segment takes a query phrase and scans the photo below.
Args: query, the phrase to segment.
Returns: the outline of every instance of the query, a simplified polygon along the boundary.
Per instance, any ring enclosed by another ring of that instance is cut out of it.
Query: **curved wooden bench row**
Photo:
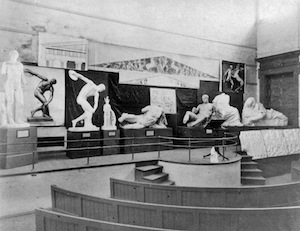
[[[153,204],[125,201],[113,199],[106,199],[94,197],[61,189],[52,185],[52,203],[54,211],[67,213],[93,219],[132,225],[168,229],[191,230],[199,230],[203,231],[220,230],[228,231],[239,230],[247,231],[258,230],[270,231],[293,230],[300,230],[300,206],[273,208],[225,208],[191,207]]]
[[[145,227],[129,225],[102,221],[85,218],[64,214],[43,209],[36,209],[35,216],[36,214],[36,231],[59,231],[63,230],[74,231],[85,231],[89,230],[98,231],[104,231],[102,230],[109,231],[167,231],[167,229],[161,229],[149,227]]]
[[[127,181],[111,178],[110,181],[110,189],[112,198],[150,203],[186,206],[218,207],[237,208],[241,207],[250,208],[256,208],[300,205],[300,182],[268,186],[256,186],[224,188],[225,187],[219,188],[185,187],[164,185],[152,184],[140,182]]]

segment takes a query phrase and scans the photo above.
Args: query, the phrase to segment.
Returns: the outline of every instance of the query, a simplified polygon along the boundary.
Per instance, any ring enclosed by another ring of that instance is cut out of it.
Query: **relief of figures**
[[[236,63],[224,61],[222,63],[222,82],[221,80],[222,86],[222,91],[225,92],[242,92],[244,91],[245,71],[245,65],[240,63]]]
[[[115,62],[100,64],[96,65],[97,67],[106,68],[119,69],[123,70],[136,71],[149,72],[165,74],[176,75],[181,75],[197,77],[208,78],[216,78],[186,65],[173,60],[164,56],[156,57],[147,58],[136,60],[130,60]]]

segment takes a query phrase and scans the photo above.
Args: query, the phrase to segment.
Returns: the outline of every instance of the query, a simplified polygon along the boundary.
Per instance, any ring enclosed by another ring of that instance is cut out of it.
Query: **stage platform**
[[[121,148],[121,153],[130,153],[135,152],[133,153],[142,152],[149,152],[153,151],[162,150],[172,149],[172,147],[164,146],[160,146],[157,144],[161,142],[167,143],[167,142],[171,143],[170,140],[162,139],[157,138],[160,137],[172,137],[173,135],[173,129],[171,128],[143,128],[141,129],[120,129],[120,136],[122,139],[120,140]]]
[[[37,161],[37,129],[33,127],[10,127],[6,128],[0,128],[0,169],[5,169],[14,168],[30,164]]]
[[[56,155],[55,158],[42,160],[35,164],[34,166],[30,165],[19,167],[12,169],[0,169],[0,177],[14,176],[21,175],[28,175],[51,172],[67,171],[81,169],[85,169],[99,167],[104,167],[116,165],[121,165],[153,160],[166,160],[164,161],[177,160],[185,163],[192,162],[205,164],[209,164],[209,158],[204,158],[202,157],[210,152],[210,148],[204,148],[200,149],[194,149],[190,150],[184,149],[174,149],[170,150],[146,152],[131,154],[106,155],[104,156],[96,156],[88,158],[82,158],[70,159],[64,155]],[[238,156],[236,154],[236,147],[227,147],[226,149],[225,156],[229,158],[229,161],[235,161]],[[221,163],[223,158],[220,158]]]
[[[241,156],[235,153],[228,151],[224,153],[228,160],[220,156],[218,157],[219,163],[211,163],[209,156],[205,156],[211,152],[207,149],[195,149],[191,154],[189,159],[186,155],[172,157],[174,156],[166,156],[162,158],[158,161],[158,165],[163,166],[163,171],[169,174],[169,180],[176,182],[176,185],[185,186],[198,187],[224,187],[241,186]]]

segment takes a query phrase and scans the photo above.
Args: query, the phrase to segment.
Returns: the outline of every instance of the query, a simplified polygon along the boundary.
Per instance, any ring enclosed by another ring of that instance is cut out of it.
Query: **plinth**
[[[101,130],[100,135],[101,133],[102,145],[102,154],[104,155],[119,154],[120,152],[119,142],[120,134],[120,130]],[[109,146],[116,146],[114,147],[107,147]]]
[[[22,128],[14,127],[9,127],[7,128],[0,128],[0,168],[5,169],[13,168],[32,164],[37,162],[38,157],[37,156],[37,127],[20,127]]]
[[[189,127],[179,126],[177,129],[177,137],[180,138],[184,138],[187,140],[174,140],[174,144],[181,145],[201,146],[206,147],[211,146],[222,145],[222,141],[214,138],[223,138],[224,136],[224,130],[222,129],[200,128],[202,127]],[[199,138],[199,141],[193,141],[194,138]],[[191,141],[188,140],[188,138],[191,138]]]
[[[173,136],[173,132],[172,128],[145,128],[141,129],[120,129],[121,139],[122,137],[121,142],[120,142],[122,146],[121,151],[123,153],[127,153],[148,152],[152,151],[172,149],[172,147],[164,146],[158,144],[161,143],[168,143],[166,142],[172,143],[171,140],[164,139],[158,137],[171,137]]]
[[[67,157],[72,158],[79,158],[97,156],[102,155],[101,149],[100,146],[100,132],[98,131],[83,131],[77,130],[79,131],[68,131],[67,134],[67,151],[66,153]]]

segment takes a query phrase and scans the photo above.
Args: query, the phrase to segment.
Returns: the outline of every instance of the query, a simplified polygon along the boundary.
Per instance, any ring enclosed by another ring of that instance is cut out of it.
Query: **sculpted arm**
[[[78,78],[82,80],[87,83],[89,83],[95,85],[94,82],[82,75],[72,70],[70,70],[69,73],[70,77],[76,79]]]
[[[41,79],[42,80],[46,81],[49,80],[45,77],[39,74],[34,72],[31,70],[26,68],[25,70],[24,68],[24,72],[27,73],[28,73],[37,77]]]
[[[54,92],[54,88],[52,87],[51,86],[50,92],[50,96],[48,100],[45,104],[46,105],[48,105],[53,99]]]

